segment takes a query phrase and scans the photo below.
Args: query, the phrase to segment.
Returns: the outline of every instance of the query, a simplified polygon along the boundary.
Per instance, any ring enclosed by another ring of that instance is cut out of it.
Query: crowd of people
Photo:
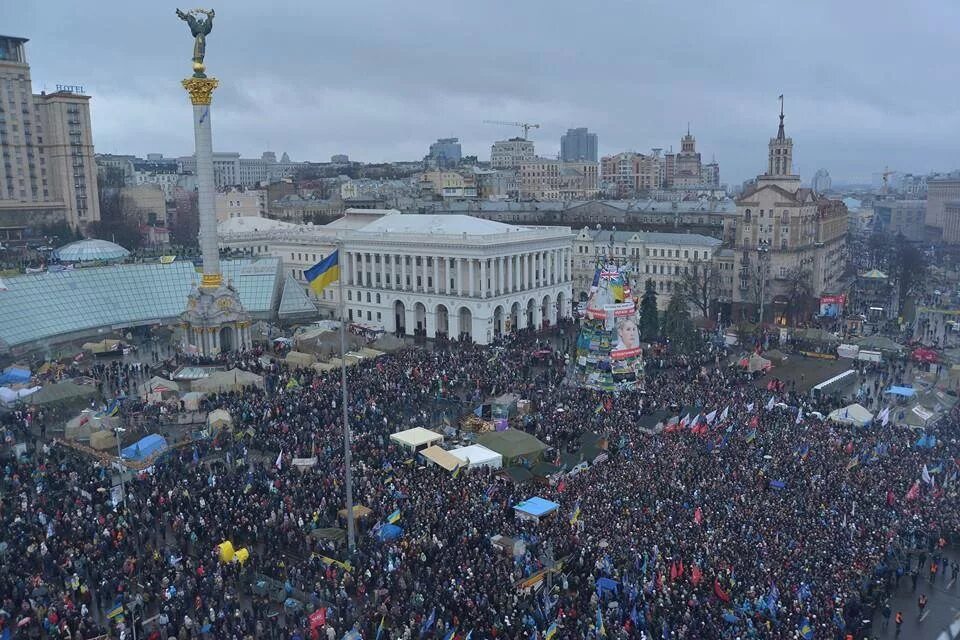
[[[0,622],[13,638],[90,638],[109,633],[128,635],[134,618],[141,638],[474,638],[834,638],[854,629],[919,566],[939,559],[960,528],[957,482],[960,414],[953,412],[939,423],[935,447],[915,447],[915,433],[879,420],[866,429],[833,424],[813,415],[806,399],[788,387],[776,393],[756,384],[751,374],[721,366],[723,350],[711,346],[696,356],[660,358],[640,389],[613,395],[568,385],[563,356],[534,360],[536,335],[520,335],[488,348],[467,343],[401,351],[356,365],[348,376],[355,502],[373,513],[359,522],[356,552],[349,555],[342,540],[319,533],[345,527],[340,375],[293,368],[245,352],[224,362],[263,375],[265,386],[206,397],[202,409],[224,408],[234,419],[233,431],[173,450],[146,471],[127,478],[124,495],[116,496],[114,471],[68,448],[44,440],[19,460],[5,448],[0,488]],[[532,402],[530,417],[514,424],[547,443],[546,462],[577,456],[585,432],[601,435],[607,458],[576,474],[561,472],[546,483],[518,483],[488,468],[451,472],[417,459],[389,439],[392,433],[425,423],[436,405],[447,400],[468,407],[508,391]],[[558,511],[539,522],[518,519],[513,506],[535,494],[560,504]],[[265,605],[254,586],[268,576],[306,608]],[[140,372],[110,368],[90,372],[111,389],[129,387]],[[3,416],[10,433],[36,435],[33,413],[22,411]],[[245,563],[222,563],[216,546],[225,540],[251,553]],[[403,532],[391,540],[377,534],[388,520]],[[308,611],[324,610],[324,624],[311,630]],[[507,549],[490,541],[498,535],[522,542]],[[303,469],[291,461],[316,456],[316,466]],[[651,429],[649,415],[670,416]]]

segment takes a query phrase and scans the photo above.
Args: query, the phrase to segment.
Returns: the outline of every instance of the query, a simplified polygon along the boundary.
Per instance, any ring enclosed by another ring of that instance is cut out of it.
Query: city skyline
[[[491,142],[519,134],[517,130],[482,123],[487,118],[541,123],[531,135],[539,155],[555,157],[567,128],[586,127],[599,135],[599,155],[678,145],[689,121],[705,161],[715,156],[722,166],[721,180],[734,186],[763,170],[766,142],[776,131],[779,93],[786,94],[786,128],[796,142],[795,168],[808,181],[819,167],[828,169],[836,182],[866,182],[885,167],[921,173],[955,168],[949,133],[960,121],[948,109],[955,95],[916,64],[918,60],[937,60],[937,69],[954,65],[948,28],[960,10],[943,2],[922,5],[909,14],[885,13],[866,3],[785,7],[770,17],[755,3],[743,3],[725,13],[708,8],[690,17],[674,7],[607,5],[618,17],[597,7],[550,4],[551,25],[542,24],[545,2],[518,7],[496,2],[477,14],[456,15],[429,1],[398,13],[380,2],[318,8],[281,2],[271,6],[267,17],[251,2],[234,2],[220,8],[207,62],[210,73],[224,81],[218,104],[215,149],[256,157],[267,148],[299,160],[322,161],[339,152],[365,162],[419,160],[438,137],[459,137],[465,154],[488,160]],[[7,17],[6,33],[30,39],[27,50],[36,92],[63,84],[84,86],[91,100],[94,140],[97,152],[184,155],[192,146],[179,83],[189,62],[182,35],[173,4],[131,8],[114,1],[81,7],[55,1],[43,7],[17,5]],[[875,57],[876,44],[895,40],[910,56]],[[870,31],[862,30],[857,18],[871,10]]]

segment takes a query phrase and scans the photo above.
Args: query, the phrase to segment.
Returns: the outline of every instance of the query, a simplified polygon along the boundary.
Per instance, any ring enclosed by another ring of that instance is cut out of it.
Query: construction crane
[[[515,122],[492,120],[485,120],[484,123],[498,125],[519,127],[523,129],[523,139],[527,140],[529,129],[536,129],[540,128],[540,124],[536,124],[519,122]]]
[[[884,171],[881,175],[882,175],[882,193],[886,194],[888,191],[888,178],[896,172],[890,171],[888,166]]]

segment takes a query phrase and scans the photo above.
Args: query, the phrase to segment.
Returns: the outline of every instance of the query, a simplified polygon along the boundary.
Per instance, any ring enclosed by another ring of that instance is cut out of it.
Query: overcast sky
[[[956,169],[960,99],[959,4],[952,0],[913,2],[856,1],[768,2],[651,2],[639,0],[493,0],[465,3],[448,0],[319,2],[276,0],[233,0],[217,2],[215,25],[207,43],[207,73],[221,79],[213,109],[214,149],[256,156],[268,148],[297,160],[325,161],[338,152],[362,161],[419,160],[436,137],[459,136],[465,153],[489,159],[489,144],[519,131],[482,123],[486,119],[537,122],[543,126],[531,134],[541,155],[556,155],[560,136],[568,127],[586,126],[599,135],[600,154],[678,145],[689,120],[704,160],[718,159],[723,182],[738,183],[764,169],[767,141],[776,131],[779,93],[786,94],[786,131],[794,138],[796,167],[807,181],[818,168],[826,168],[836,181],[863,180],[885,168],[917,172]],[[163,0],[2,2],[0,24],[5,34],[30,38],[27,50],[35,91],[61,84],[82,84],[90,95],[97,152],[184,155],[193,150],[189,102],[178,81],[189,74],[192,42],[188,27],[174,16],[176,5]]]

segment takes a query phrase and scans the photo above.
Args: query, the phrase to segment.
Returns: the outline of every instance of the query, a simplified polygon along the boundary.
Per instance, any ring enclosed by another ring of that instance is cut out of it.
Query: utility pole
[[[758,276],[760,279],[760,290],[759,315],[758,324],[763,325],[765,293],[765,288],[767,272],[768,248],[765,242],[761,241],[758,246]]]

